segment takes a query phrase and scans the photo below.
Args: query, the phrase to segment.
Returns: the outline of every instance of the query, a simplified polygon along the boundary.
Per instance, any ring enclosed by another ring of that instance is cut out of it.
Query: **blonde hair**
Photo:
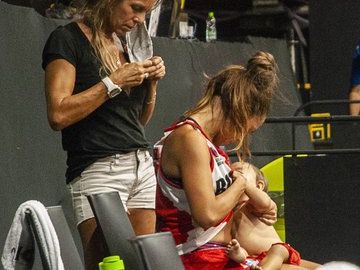
[[[232,128],[234,141],[236,141],[235,149],[240,159],[246,159],[250,154],[248,139],[247,125],[249,120],[254,117],[264,117],[269,113],[272,97],[278,86],[277,66],[273,56],[269,53],[259,51],[249,59],[246,67],[238,65],[231,65],[226,67],[208,81],[204,95],[192,110],[186,111],[185,116],[190,116],[200,111],[209,105],[213,108],[215,97],[220,97],[222,110],[224,119],[229,122],[229,126]],[[224,124],[219,132],[223,134],[226,126]]]
[[[112,15],[113,9],[120,3],[126,0],[79,0],[83,1],[77,5],[80,6],[79,11],[80,16],[82,16],[84,23],[90,28],[92,36],[90,42],[94,50],[95,55],[101,64],[100,74],[108,74],[114,71],[118,68],[117,61],[118,60],[107,48],[106,42],[105,29],[109,26]],[[154,8],[163,0],[157,0],[152,8]]]

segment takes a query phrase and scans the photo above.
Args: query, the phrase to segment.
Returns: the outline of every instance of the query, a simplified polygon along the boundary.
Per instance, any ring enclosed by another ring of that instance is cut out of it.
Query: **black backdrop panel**
[[[286,226],[286,241],[298,249],[304,258],[322,263],[337,260],[346,260],[360,265],[360,213],[359,209],[360,203],[360,155],[317,156],[297,158],[284,158],[285,218]]]
[[[334,0],[318,0],[314,1],[309,1],[310,13],[310,68],[312,88],[312,100],[335,99],[347,99],[350,85],[350,75],[352,54],[358,41],[360,41],[360,2],[357,0],[348,0],[344,1]],[[339,114],[348,114],[348,106],[340,105],[333,105],[331,106],[318,106],[319,110],[315,108],[314,112],[323,110]]]

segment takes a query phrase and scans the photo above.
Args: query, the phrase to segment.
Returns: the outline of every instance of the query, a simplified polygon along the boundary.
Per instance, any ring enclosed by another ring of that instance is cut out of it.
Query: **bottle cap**
[[[121,260],[119,256],[107,256],[109,257],[105,257],[102,262],[99,263],[99,270],[124,270],[124,264],[122,260]]]

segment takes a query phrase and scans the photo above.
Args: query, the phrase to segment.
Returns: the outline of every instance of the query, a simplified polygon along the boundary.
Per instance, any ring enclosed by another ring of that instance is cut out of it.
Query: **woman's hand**
[[[256,185],[256,178],[257,176],[251,164],[247,162],[235,162],[231,164],[231,169],[238,172],[242,174],[243,177],[247,179],[249,183]]]
[[[151,66],[147,68],[147,70],[144,75],[148,82],[147,87],[147,95],[145,100],[142,114],[140,120],[143,125],[147,124],[152,116],[154,110],[155,102],[156,104],[156,99],[158,80],[162,79],[165,75],[165,67],[162,58],[158,56],[155,56],[145,61],[151,62]]]
[[[153,60],[149,59],[144,61],[140,62],[127,63],[121,66],[114,72],[109,76],[113,82],[121,87],[127,88],[137,86],[141,84],[144,80],[150,76],[150,74],[154,74],[158,69],[157,65],[153,65]]]
[[[155,71],[149,73],[147,80],[153,80],[157,81],[161,79],[165,76],[166,72],[166,68],[165,67],[164,62],[161,57],[157,56],[155,56],[149,59],[150,61],[151,59],[153,66],[157,67],[156,68]]]
[[[242,173],[237,170],[233,170],[235,171],[232,171],[231,177],[234,182],[236,181],[238,184],[239,185],[243,186],[244,190],[246,189],[247,185],[247,180]]]

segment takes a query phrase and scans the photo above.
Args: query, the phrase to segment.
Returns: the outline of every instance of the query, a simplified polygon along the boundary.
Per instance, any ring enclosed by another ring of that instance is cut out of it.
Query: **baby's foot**
[[[243,248],[242,249],[239,243],[236,239],[232,239],[227,246],[227,252],[229,257],[233,260],[240,263],[241,262],[243,262],[246,258],[247,255],[246,254]]]
[[[257,260],[251,259],[247,259],[246,261],[246,265],[250,266],[250,269],[253,270],[263,270],[261,266],[259,265],[259,261]]]
[[[262,270],[262,267],[258,265],[253,265],[253,267],[252,265],[250,269],[253,270]]]

